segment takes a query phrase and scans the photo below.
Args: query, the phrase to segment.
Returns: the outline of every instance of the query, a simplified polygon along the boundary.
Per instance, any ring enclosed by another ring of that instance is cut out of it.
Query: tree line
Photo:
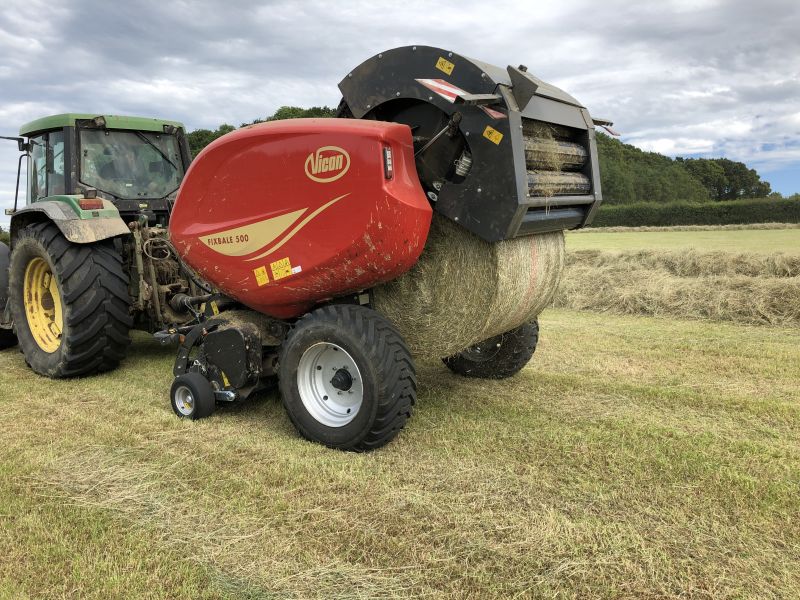
[[[781,198],[780,194],[771,191],[770,184],[762,180],[756,170],[747,167],[744,163],[722,158],[671,158],[655,152],[647,152],[601,133],[597,135],[597,142],[604,202],[608,204],[628,204],[644,201],[662,202],[685,201],[697,202],[731,200],[746,198]],[[292,118],[335,117],[336,110],[327,106],[306,108],[284,106],[268,117],[241,124],[240,127],[263,122]],[[189,145],[194,156],[215,139],[236,129],[233,125],[223,124],[215,130],[199,129],[188,133]]]

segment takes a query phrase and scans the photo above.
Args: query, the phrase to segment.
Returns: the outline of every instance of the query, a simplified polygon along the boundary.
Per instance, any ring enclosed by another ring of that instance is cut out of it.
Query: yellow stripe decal
[[[295,235],[306,225],[318,215],[337,202],[350,194],[348,193],[335,198],[322,206],[310,214],[296,225],[287,236],[286,236],[279,242],[264,252],[256,256],[246,259],[248,261],[257,260],[267,256],[279,249]]]
[[[307,209],[302,209],[247,225],[199,237],[200,241],[213,250],[226,256],[243,256],[257,251],[275,240],[289,228]]]

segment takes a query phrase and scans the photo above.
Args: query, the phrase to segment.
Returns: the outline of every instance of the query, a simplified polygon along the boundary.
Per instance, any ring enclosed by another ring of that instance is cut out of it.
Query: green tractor
[[[22,160],[27,159],[26,205],[5,210],[10,217],[10,247],[0,243],[0,349],[19,345],[28,365],[37,373],[51,377],[81,376],[114,369],[126,355],[130,328],[154,331],[192,319],[192,314],[170,302],[178,295],[198,295],[206,286],[177,259],[167,237],[167,227],[172,204],[191,159],[183,125],[177,122],[150,118],[81,114],[61,114],[38,119],[22,126],[16,139],[21,153],[17,178],[17,196]]]

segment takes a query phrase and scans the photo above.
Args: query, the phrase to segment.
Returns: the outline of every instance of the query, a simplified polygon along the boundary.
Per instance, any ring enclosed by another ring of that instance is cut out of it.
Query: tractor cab
[[[151,118],[82,114],[61,114],[38,119],[20,127],[20,148],[27,153],[27,206],[57,197],[93,197],[110,202],[125,222],[137,219],[144,214],[150,225],[167,225],[170,207],[191,160],[183,125],[177,122]]]

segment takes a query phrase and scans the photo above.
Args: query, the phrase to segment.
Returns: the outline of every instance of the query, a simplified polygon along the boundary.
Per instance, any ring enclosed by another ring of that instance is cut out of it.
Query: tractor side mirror
[[[27,153],[31,151],[32,147],[32,142],[25,142],[24,138],[18,137],[0,136],[0,139],[4,139],[16,141],[18,145],[19,152]]]

